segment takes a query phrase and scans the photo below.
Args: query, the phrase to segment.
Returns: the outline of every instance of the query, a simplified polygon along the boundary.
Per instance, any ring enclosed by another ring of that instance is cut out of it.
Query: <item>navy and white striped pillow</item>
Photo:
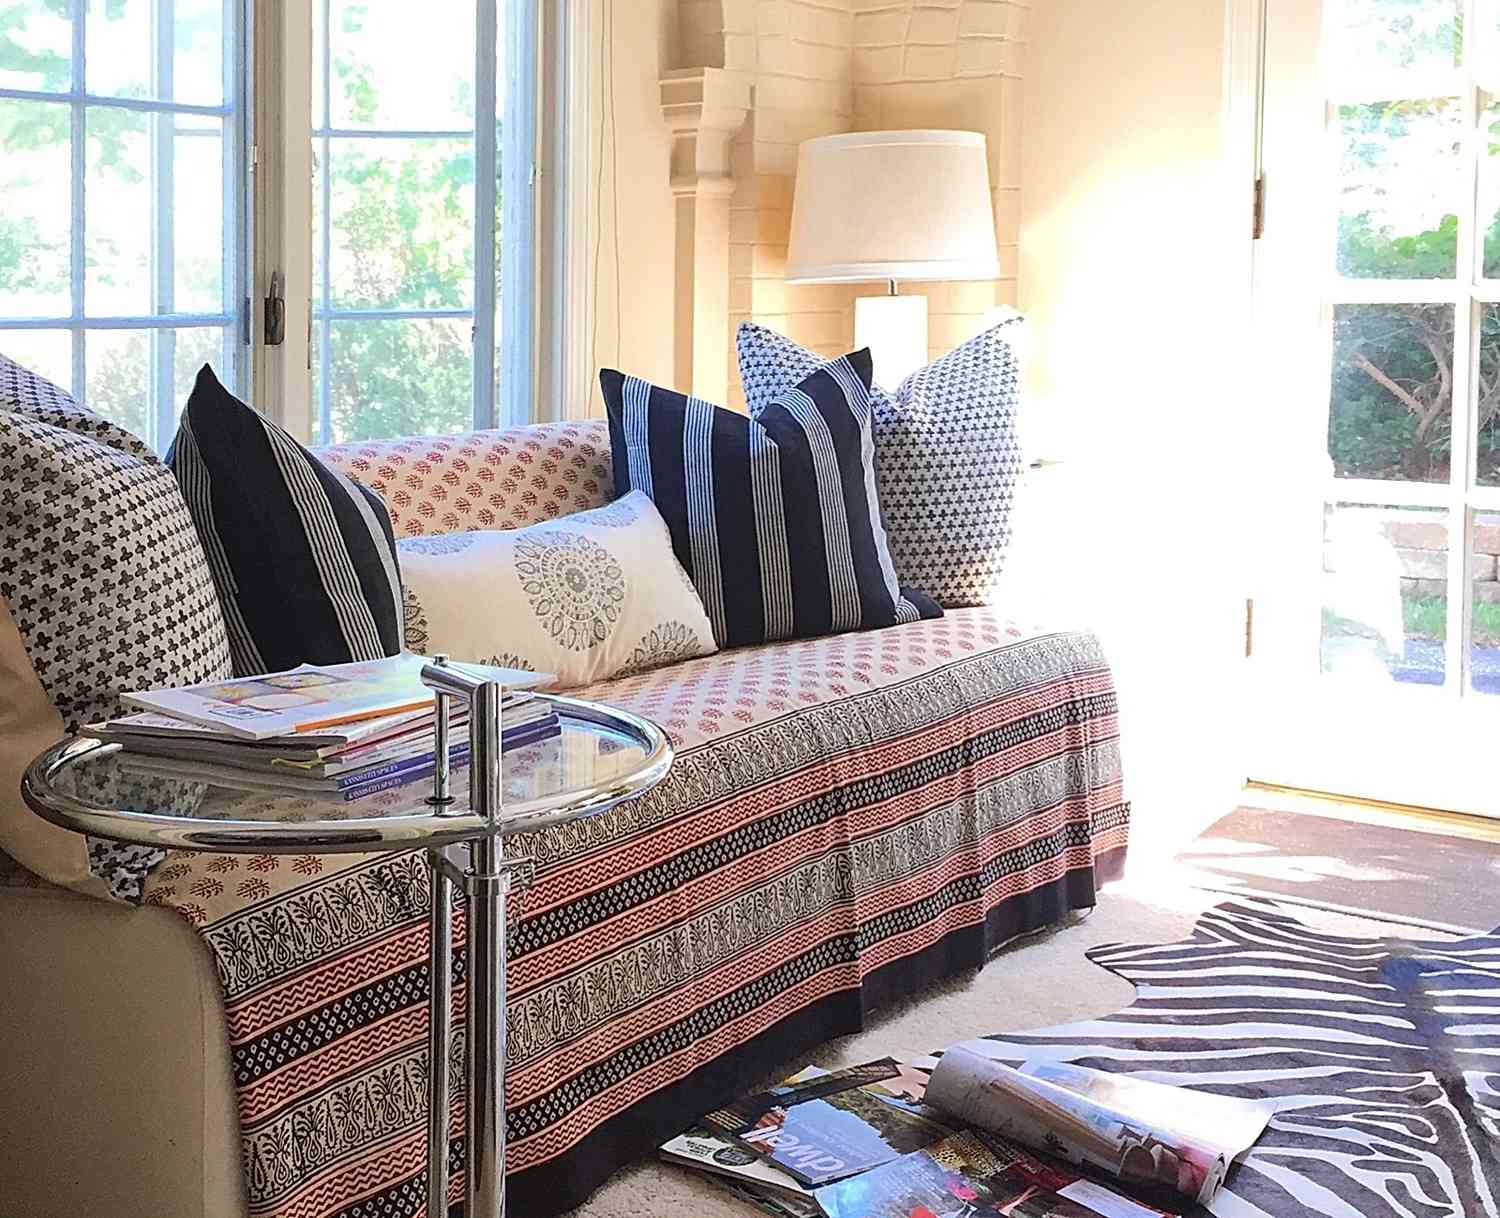
[[[303,663],[326,664],[375,659],[399,653],[402,645],[402,598],[395,538],[383,500],[317,459],[281,428],[229,394],[206,364],[198,376],[168,457],[205,549],[224,611],[236,676],[285,670]]]
[[[878,488],[891,551],[899,578],[920,587],[947,608],[983,604],[994,598],[1011,536],[1012,505],[1024,470],[1017,420],[1021,395],[1021,365],[1011,342],[1022,320],[1019,314],[988,328],[906,378],[893,393],[874,386],[871,393]],[[756,415],[786,387],[797,383],[824,362],[822,356],[759,324],[742,322],[737,337],[739,370],[750,414]]]
[[[613,370],[600,372],[609,417],[616,493],[641,490],[653,500],[669,527],[676,555],[695,583],[721,647],[887,626],[942,614],[925,592],[899,588],[882,526],[874,477],[870,401],[870,356],[863,350],[825,365],[771,402],[755,420]]]

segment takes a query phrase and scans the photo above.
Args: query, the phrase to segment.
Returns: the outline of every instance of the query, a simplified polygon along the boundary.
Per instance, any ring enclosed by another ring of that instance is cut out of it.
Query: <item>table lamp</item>
[[[789,283],[887,282],[888,294],[855,299],[854,345],[871,348],[875,380],[890,389],[927,362],[927,297],[897,295],[897,281],[983,280],[997,278],[999,269],[984,135],[963,131],[912,130],[837,134],[803,141],[799,149],[786,275]]]

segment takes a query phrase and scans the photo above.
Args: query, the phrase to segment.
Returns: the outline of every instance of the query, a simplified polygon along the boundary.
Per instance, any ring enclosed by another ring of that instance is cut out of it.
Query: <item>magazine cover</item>
[[[817,1189],[816,1198],[828,1218],[1154,1218],[1167,1218],[1166,1212],[1137,1203],[1072,1172],[1045,1164],[1004,1139],[964,1130],[865,1173]]]
[[[738,1181],[741,1185],[772,1196],[779,1200],[790,1198],[805,1207],[810,1204],[817,1213],[812,1192],[795,1179],[737,1141],[706,1127],[698,1126],[669,1140],[660,1147],[659,1154],[665,1160]]]
[[[809,1188],[862,1172],[930,1144],[951,1133],[951,1129],[903,1105],[890,1102],[896,1095],[881,1084],[901,1078],[902,1068],[891,1059],[788,1082],[771,1090],[746,1097],[703,1118],[705,1125],[733,1136]]]

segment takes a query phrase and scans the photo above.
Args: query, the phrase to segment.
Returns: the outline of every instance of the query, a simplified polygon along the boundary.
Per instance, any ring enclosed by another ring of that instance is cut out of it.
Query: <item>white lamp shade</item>
[[[808,140],[800,144],[786,276],[789,282],[856,282],[876,280],[945,280],[997,278],[999,271],[984,135],[972,132],[921,130],[840,134]]]

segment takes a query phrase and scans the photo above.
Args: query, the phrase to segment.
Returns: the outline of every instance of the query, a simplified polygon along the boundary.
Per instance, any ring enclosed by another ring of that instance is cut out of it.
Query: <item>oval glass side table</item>
[[[476,668],[438,662],[425,666],[422,679],[438,692],[438,757],[447,758],[447,706],[453,698],[470,703],[470,765],[450,777],[444,765],[432,779],[357,800],[274,792],[222,778],[166,777],[150,766],[137,768],[120,746],[80,737],[62,742],[33,761],[22,782],[22,795],[31,810],[60,827],[113,840],[183,850],[228,853],[320,853],[425,850],[430,872],[428,1062],[448,1062],[452,1036],[451,920],[455,886],[468,898],[466,965],[470,980],[467,1016],[465,1213],[472,1218],[504,1216],[505,1122],[506,902],[510,886],[530,882],[529,860],[504,854],[504,839],[516,833],[581,819],[644,793],[663,778],[672,764],[672,748],[663,730],[646,719],[604,704],[542,694],[558,714],[561,731],[551,738],[501,753],[499,715],[502,687]],[[428,1215],[447,1214],[450,1094],[448,1070],[428,1068]]]

